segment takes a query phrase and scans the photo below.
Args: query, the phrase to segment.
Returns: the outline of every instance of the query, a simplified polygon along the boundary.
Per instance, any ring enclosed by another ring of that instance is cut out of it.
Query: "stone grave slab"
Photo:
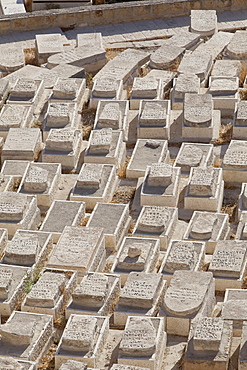
[[[216,10],[191,10],[191,20],[190,31],[193,33],[197,33],[202,37],[209,37],[216,33],[218,31]]]
[[[174,167],[181,167],[182,174],[189,174],[192,167],[205,167],[213,165],[214,156],[213,151],[213,144],[189,143],[182,143],[179,151],[174,163]]]
[[[217,76],[217,77],[221,76],[228,77],[236,77],[240,78],[241,70],[242,70],[241,65],[241,61],[239,60],[230,60],[225,59],[221,60],[216,60],[213,67],[211,72],[211,76],[213,77]]]
[[[226,49],[226,56],[230,59],[244,60],[247,56],[247,31],[245,30],[237,30],[234,34],[231,40],[227,46]]]
[[[139,109],[140,104],[141,100],[145,99],[146,100],[162,100],[164,92],[162,88],[162,81],[161,79],[157,79],[154,77],[150,76],[148,77],[148,74],[145,79],[140,77],[138,77],[134,78],[132,89],[130,93],[130,109],[134,110],[135,109]]]
[[[183,108],[184,98],[186,93],[190,93],[199,94],[200,92],[200,81],[199,77],[195,74],[179,74],[177,78],[174,78],[173,83],[173,87],[171,91],[171,99],[172,109],[175,110],[182,110]]]
[[[38,60],[39,64],[43,64],[46,63],[49,57],[54,54],[60,53],[64,51],[62,35],[60,34],[42,34],[40,35],[36,35],[36,47]]]
[[[49,100],[54,102],[59,101],[67,102],[68,103],[72,102],[77,103],[78,107],[78,110],[81,110],[85,103],[88,95],[88,92],[86,88],[86,79],[84,78],[65,78],[59,77],[56,82],[52,90]]]
[[[62,366],[58,369],[61,370],[92,370],[92,368],[87,368],[89,367],[85,364],[81,362],[72,360],[69,360],[62,364]]]
[[[229,145],[223,158],[222,166],[223,170],[223,177],[224,181],[231,182],[247,182],[247,173],[246,169],[247,157],[247,141],[239,140],[231,140]]]
[[[240,140],[246,137],[247,129],[247,101],[244,100],[238,101],[235,106],[235,111],[233,125],[233,129],[232,138],[235,139],[240,139]]]
[[[110,78],[102,76],[94,81],[91,94],[90,99],[89,107],[92,108],[96,109],[98,104],[101,100],[125,100],[127,97],[126,92],[123,88],[123,80],[117,80],[114,78]]]
[[[31,124],[33,120],[33,108],[31,105],[13,104],[5,104],[1,110],[0,115],[0,134],[5,140],[11,128],[30,128]]]
[[[247,293],[246,289],[229,289],[227,288],[225,292],[224,300],[222,309],[221,316],[224,321],[233,322],[233,337],[241,337],[243,325],[246,320],[247,312]]]
[[[8,370],[36,370],[36,362],[30,361],[21,360],[15,359],[12,357],[0,357],[0,367],[4,368]]]
[[[170,43],[171,45],[175,45],[179,47],[184,48],[187,50],[193,50],[201,43],[200,36],[200,35],[193,34],[193,33],[188,30],[184,28],[183,28],[177,32],[171,37],[167,40],[167,39],[164,40],[164,44]]]
[[[88,46],[93,45],[99,47],[99,48],[103,48],[103,41],[101,32],[95,32],[93,33],[79,33],[76,35],[77,47]]]
[[[163,45],[150,56],[150,64],[149,64],[151,68],[162,69],[167,70],[176,71],[179,64],[186,49],[173,44],[167,40],[167,44]]]
[[[211,76],[209,79],[209,88],[208,92],[213,96],[214,109],[219,109],[222,116],[231,116],[233,117],[235,109],[235,105],[239,99],[238,87],[239,87],[239,77],[224,77]]]
[[[1,44],[0,49],[0,72],[4,73],[5,74],[10,73],[16,71],[25,65],[25,58],[23,48],[21,43],[17,46],[15,42],[11,43]]]
[[[194,74],[198,76],[200,80],[201,84],[203,81],[207,80],[209,73],[213,63],[212,57],[210,54],[204,53],[196,53],[196,51],[192,53],[185,53],[185,54],[178,68],[178,73],[181,74]]]

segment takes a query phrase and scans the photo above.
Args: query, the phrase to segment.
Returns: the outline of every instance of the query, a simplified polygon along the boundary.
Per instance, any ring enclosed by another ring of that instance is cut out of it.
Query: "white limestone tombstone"
[[[150,56],[150,64],[149,64],[151,68],[162,69],[167,70],[176,71],[177,67],[179,64],[185,51],[185,48],[180,47],[176,45],[174,45],[167,40],[167,43],[163,45]]]
[[[90,99],[89,107],[95,109],[96,109],[98,104],[100,100],[125,100],[127,97],[126,92],[123,88],[123,80],[117,80],[114,78],[110,78],[102,76],[102,77],[97,79],[94,81],[91,94]]]
[[[5,104],[1,110],[0,115],[0,134],[5,140],[7,137],[10,129],[13,128],[30,128],[33,120],[33,107],[30,105],[26,105],[20,104],[18,101],[18,104]]]
[[[174,78],[173,83],[173,87],[171,91],[171,99],[172,109],[175,110],[179,110],[183,109],[183,106],[185,93],[194,93],[199,94],[200,92],[200,81],[199,77],[195,74],[190,74],[186,73],[188,74],[179,74],[177,78]]]
[[[232,116],[233,118],[235,108],[235,104],[239,101],[239,95],[238,91],[239,85],[239,78],[237,77],[211,76],[209,79],[209,87],[208,91],[212,96],[214,105],[214,109],[220,110],[222,116]]]
[[[62,52],[64,51],[62,35],[60,34],[42,34],[40,35],[36,35],[36,44],[38,60],[39,64],[42,64],[47,62],[47,60],[51,55]]]
[[[247,53],[247,31],[245,30],[237,30],[234,34],[231,41],[230,42],[227,46],[226,49],[226,55],[229,59],[233,59],[242,60],[246,59]]]
[[[246,289],[229,289],[227,288],[225,292],[224,300],[221,315],[222,319],[229,322],[233,322],[233,337],[241,337],[242,330],[244,322],[247,321],[247,293]]]
[[[216,10],[191,10],[191,20],[190,31],[194,33],[198,33],[201,37],[207,37],[211,36],[217,32],[218,31]]]
[[[149,76],[147,74],[146,78],[136,77],[134,80],[131,92],[130,93],[130,109],[135,110],[139,109],[140,104],[141,100],[145,99],[146,100],[162,100],[163,98],[164,91],[162,87],[162,80],[160,79],[156,79],[155,77]]]

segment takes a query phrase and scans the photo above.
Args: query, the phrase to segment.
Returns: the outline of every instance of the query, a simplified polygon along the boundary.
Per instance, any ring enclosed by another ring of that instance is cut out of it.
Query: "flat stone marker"
[[[0,357],[0,367],[7,370],[35,370],[36,368],[36,363],[32,361],[19,360],[15,359],[12,357]]]
[[[162,46],[150,56],[150,66],[151,68],[162,69],[166,69],[174,71],[176,71],[182,57],[184,53],[185,49],[181,47],[171,44],[168,39],[167,44]]]
[[[184,125],[192,127],[207,127],[211,126],[212,122],[212,117],[213,105],[212,96],[209,94],[193,94],[188,93],[185,94],[184,107]]]
[[[43,35],[36,35],[36,43],[38,58],[39,64],[41,64],[46,63],[48,58],[52,55],[58,53],[60,53],[64,51],[63,44],[63,40],[61,35],[59,34],[45,34],[47,35],[41,34]]]
[[[148,74],[145,79],[140,77],[138,77],[134,78],[132,89],[130,93],[130,109],[138,109],[141,101],[143,99],[148,99],[159,100],[163,99],[162,79],[157,79],[151,76],[148,79]]]
[[[77,40],[77,47],[87,46],[91,46],[94,45],[94,46],[99,48],[103,48],[103,44],[102,35],[100,32],[97,32],[93,33],[78,33],[76,38]]]
[[[235,77],[240,77],[241,69],[241,62],[238,60],[216,60],[214,64],[213,68],[211,72],[211,76],[216,76]]]
[[[63,364],[62,365],[59,369],[60,370],[91,370],[86,366],[88,365],[81,362],[72,360],[68,360]]]
[[[80,103],[86,88],[86,79],[78,78],[65,78],[59,77],[56,82],[53,88],[52,93],[49,99],[50,100],[60,100],[69,102],[73,101],[74,102]]]
[[[211,67],[213,63],[213,60],[211,55],[206,53],[198,53],[192,52],[194,53],[189,53],[185,54],[178,68],[179,75],[180,74],[195,74],[199,77],[201,82],[205,80],[207,77],[209,73]]]
[[[175,160],[174,165],[176,167],[181,167],[181,172],[188,174],[190,171],[191,167],[207,166],[211,166],[213,163],[214,154],[213,156],[213,144],[186,143],[182,143],[182,145]]]
[[[1,44],[0,49],[0,70],[1,72],[10,73],[16,71],[25,65],[25,59],[23,50],[22,45],[18,46],[13,43],[9,43],[7,44]]]
[[[221,315],[222,319],[229,322],[233,322],[233,336],[240,337],[242,332],[243,325],[246,320],[247,312],[247,295],[245,289],[229,289],[227,288],[225,292],[224,301]]]
[[[33,119],[33,110],[31,106],[32,105],[12,104],[5,104],[2,109],[0,113],[0,134],[5,140],[8,134],[8,133],[11,128],[29,128]]]
[[[191,32],[200,34],[201,37],[206,37],[211,36],[215,33],[217,32],[217,19],[216,10],[191,10],[191,23],[190,30]]]
[[[175,109],[183,109],[183,105],[184,99],[186,93],[192,93],[199,94],[200,90],[200,80],[198,76],[194,74],[179,74],[177,78],[174,79],[172,93],[171,91],[172,104],[172,108]]]
[[[246,170],[247,158],[247,141],[239,140],[231,140],[227,150],[223,158],[222,166],[223,170],[223,177],[225,181],[236,182],[247,182],[247,174]]]
[[[241,31],[237,30],[234,34],[229,44],[227,45],[226,52],[227,57],[231,59],[238,59],[242,60],[246,59],[247,55],[247,31]]]

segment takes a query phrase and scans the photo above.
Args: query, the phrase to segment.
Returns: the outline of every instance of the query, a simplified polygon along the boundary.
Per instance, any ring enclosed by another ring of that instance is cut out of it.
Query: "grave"
[[[85,275],[81,282],[74,290],[72,294],[72,298],[69,303],[68,307],[66,309],[66,318],[68,319],[71,314],[82,315],[88,315],[111,316],[115,308],[117,300],[119,296],[120,292],[120,279],[118,275],[102,273],[90,272],[86,275]]]
[[[222,60],[216,60],[214,64],[211,72],[211,76],[214,77],[224,76],[225,77],[236,77],[240,78],[241,76],[242,67],[241,66],[241,61],[237,60],[229,60],[226,59]]]
[[[103,41],[101,32],[95,32],[93,33],[77,33],[76,38],[76,42],[77,42],[76,46],[79,47],[85,46],[88,45],[92,45],[96,46],[100,48],[103,48]]]
[[[168,39],[166,39],[162,40],[164,44],[169,44],[173,45],[193,51],[202,41],[200,39],[200,35],[193,34],[192,32],[189,32],[188,27],[183,28],[182,26],[178,31],[179,32],[174,33],[173,36]]]
[[[0,115],[0,134],[5,140],[7,137],[10,129],[13,128],[19,128],[23,129],[26,128],[30,128],[31,124],[33,120],[33,109],[31,105],[15,104],[5,104],[1,110]]]
[[[156,79],[155,77],[149,76],[147,75],[145,79],[140,77],[135,77],[134,80],[131,92],[130,93],[130,109],[134,110],[138,110],[140,105],[141,100],[145,99],[146,100],[162,100],[164,92],[164,89],[162,89],[162,80],[160,79]]]
[[[0,79],[0,108],[2,108],[5,103],[6,100],[10,91],[10,89],[9,82],[3,79]]]
[[[130,272],[124,286],[121,290],[117,306],[114,311],[114,325],[119,328],[120,327],[124,328],[127,320],[129,316],[145,316],[152,317],[157,316],[166,290],[166,281],[163,281],[162,274],[158,273]]]
[[[245,60],[247,56],[247,31],[245,30],[237,30],[234,34],[231,40],[227,46],[226,49],[225,54],[227,58],[232,59],[241,60]]]
[[[37,105],[41,103],[42,96],[44,92],[44,84],[43,80],[35,80],[28,78],[20,78],[16,80],[16,81],[10,92],[10,93],[6,102],[7,104],[26,105],[28,106],[31,105],[34,111],[37,106]]]
[[[40,129],[36,128],[10,128],[5,142],[2,151],[1,161],[3,162],[8,159],[14,160],[18,160],[37,161],[40,153],[42,149],[42,142]]]
[[[105,243],[105,247],[109,250],[114,251],[118,250],[118,248],[125,234],[127,234],[131,219],[129,212],[129,205],[127,204],[101,203],[97,203],[92,212],[88,221],[87,227],[98,227],[103,228],[104,232]]]
[[[178,240],[172,240],[169,245],[165,256],[158,271],[163,275],[163,277],[167,282],[168,286],[169,285],[175,271],[179,270],[196,271],[201,271],[204,263],[205,255],[205,242],[201,242]]]
[[[163,206],[176,207],[178,202],[179,193],[179,189],[181,170],[179,167],[173,167],[172,165],[165,163],[155,163],[150,166],[148,166],[146,171],[144,181],[141,188],[140,201],[141,206]]]
[[[55,129],[51,129],[48,134],[47,138],[45,142],[45,147],[41,154],[42,162],[53,163],[61,163],[63,170],[76,170],[80,157],[81,153],[85,150],[86,141],[82,141],[82,133],[80,129],[78,129],[67,127],[69,128]]]
[[[168,39],[166,45],[165,43],[153,53],[152,54],[151,53],[149,66],[152,68],[159,69],[174,71],[176,71],[185,51],[185,48],[172,44]]]
[[[230,240],[226,241],[218,241],[215,248],[209,267],[208,271],[211,271],[213,273],[215,280],[215,287],[216,291],[224,292],[227,288],[236,289],[241,289],[243,284],[244,279],[246,272],[246,243],[242,241],[238,240]]]
[[[87,100],[88,93],[88,89],[86,87],[86,78],[65,78],[59,77],[56,82],[49,97],[49,101],[53,102],[57,102],[61,101],[69,103],[73,102],[78,104],[78,110],[82,109]]]
[[[93,368],[99,366],[99,357],[102,351],[106,341],[109,330],[109,318],[102,316],[78,315],[71,315],[64,330],[55,355],[55,369],[57,369],[68,360],[74,360],[82,362]]]
[[[173,81],[173,80],[176,75],[176,73],[175,72],[158,69],[151,69],[147,75],[142,78],[144,79],[152,77],[156,79],[161,79],[162,83],[162,90],[165,92],[167,92],[170,86],[171,88]]]
[[[228,366],[231,354],[232,332],[232,321],[227,322],[217,317],[202,317],[192,322],[191,329],[188,340],[188,345],[184,359],[184,370],[193,370],[211,368],[209,369],[225,370]]]
[[[148,368],[141,367],[137,366],[126,365],[114,364],[111,368],[111,370],[148,370]]]
[[[191,10],[191,21],[190,30],[192,33],[196,33],[200,35],[202,38],[206,38],[211,36],[217,32],[218,31],[216,10]]]
[[[191,53],[189,52],[185,53],[185,54],[178,68],[178,73],[181,74],[189,74],[189,75],[193,74],[198,76],[200,80],[201,84],[204,84],[207,79],[212,66],[213,62],[212,56],[208,53],[204,52],[198,53],[196,49],[195,51]]]
[[[220,111],[215,111],[213,108],[213,99],[211,94],[196,94],[186,93],[184,100],[183,118],[182,127],[182,135],[183,139],[191,141],[204,142],[208,142],[215,139],[218,139],[221,124],[220,115]]]
[[[224,321],[233,322],[233,337],[241,337],[242,330],[244,322],[247,321],[247,293],[246,289],[229,289],[227,288],[225,292],[224,300],[221,315],[221,317]]]
[[[130,365],[142,367],[152,370],[159,369],[161,365],[163,356],[163,352],[166,346],[166,334],[164,331],[164,319],[159,317],[128,316],[127,321],[119,347],[118,364]]]
[[[244,209],[243,212],[239,208],[238,210],[239,221],[238,225],[235,238],[237,240],[246,240],[247,236],[247,225],[246,227],[247,221],[247,213]],[[243,185],[245,185],[244,183]]]
[[[62,366],[58,369],[61,370],[92,370],[92,368],[88,368],[87,364],[85,364],[81,362],[72,360],[69,360],[62,364]]]
[[[98,130],[93,130],[91,131],[87,149],[85,153],[84,160],[85,163],[92,163],[111,164],[115,165],[117,169],[122,169],[124,165],[126,157],[126,145],[123,140],[124,140],[123,133],[122,131],[114,130],[111,128],[103,128]]]
[[[170,94],[172,107],[173,110],[181,110],[183,109],[184,99],[186,93],[190,93],[199,94],[200,92],[200,81],[199,77],[195,74],[179,74],[177,78],[174,78],[173,83],[173,87]]]
[[[63,39],[61,34],[43,34],[39,35],[36,35],[36,48],[37,56],[39,64],[42,64],[46,63],[49,57],[54,54],[63,52],[64,50],[63,43]]]
[[[233,125],[233,129],[232,138],[234,139],[238,139],[240,140],[246,137],[247,131],[247,101],[244,100],[238,101],[235,106],[235,111]]]
[[[127,97],[126,92],[123,88],[123,81],[121,80],[116,80],[115,78],[107,77],[102,76],[94,81],[91,94],[90,99],[89,107],[95,109],[97,108],[98,103],[102,100],[125,100]]]
[[[63,314],[64,308],[68,303],[72,294],[72,292],[76,286],[77,273],[73,271],[69,271],[53,270],[46,269],[42,271],[40,278],[33,286],[26,296],[21,306],[21,312],[28,312],[42,314],[52,315],[55,321]]]
[[[168,142],[165,140],[156,140],[138,139],[137,141],[130,160],[127,167],[126,172],[126,178],[137,178],[145,176],[146,168],[149,164],[149,166],[154,163],[169,163],[170,155],[168,148]]]
[[[36,362],[31,361],[19,360],[15,359],[12,357],[0,357],[0,367],[2,367],[2,369],[11,370],[36,370]]]
[[[170,100],[154,100],[156,101],[148,100],[142,100],[140,103],[139,113],[138,116],[137,137],[143,139],[170,139],[170,113],[171,115]]]
[[[174,207],[148,206],[143,206],[140,213],[133,231],[133,236],[143,237],[150,238],[160,238],[160,249],[163,251],[167,249],[168,244],[170,241],[178,220],[178,209]]]
[[[209,166],[211,167],[192,167],[190,171],[190,175],[184,198],[184,208],[186,209],[206,211],[211,211],[220,212],[222,207],[224,191],[224,182],[222,179],[222,172],[223,172],[221,168],[216,168]]]
[[[23,360],[39,362],[49,348],[53,333],[53,320],[52,316],[48,315],[39,314],[14,311],[8,319],[6,323],[0,326],[0,331],[1,335],[0,340],[0,356],[9,356]]]
[[[130,272],[137,272],[154,273],[157,271],[156,266],[158,262],[160,251],[160,243],[159,239],[149,238],[128,237],[124,237],[112,266],[111,272],[120,275],[121,281],[121,286],[123,287],[128,277]]]
[[[229,239],[230,228],[229,223],[229,218],[227,214],[218,213],[202,211],[194,211],[185,233],[183,239],[187,240],[191,240],[204,241],[206,244],[206,254],[213,254],[216,245],[219,240],[224,240]]]
[[[189,174],[192,167],[205,167],[212,166],[214,158],[213,148],[213,144],[190,143],[182,143],[179,151],[176,157],[174,164],[175,167],[181,167],[182,174]]]
[[[223,170],[223,177],[224,181],[229,182],[247,182],[247,166],[246,168],[247,160],[247,141],[239,140],[231,140],[231,141],[227,149],[223,158],[222,166]]]
[[[1,44],[0,51],[0,72],[1,72],[5,75],[12,72],[16,71],[21,68],[25,65],[25,58],[22,44],[17,45],[15,42],[11,43]]]
[[[80,226],[85,216],[85,202],[77,202],[62,200],[54,200],[51,205],[42,223],[40,230],[41,231],[52,233],[54,243],[58,243],[57,242],[63,231],[65,226]]]
[[[78,280],[79,282],[88,271],[94,272],[95,271],[102,271],[105,264],[105,247],[103,229],[99,228],[65,226],[65,227],[57,243],[54,247],[46,266],[51,269],[59,269],[74,270],[78,272]]]
[[[198,318],[202,316],[208,316],[210,315],[215,303],[215,285],[212,272],[176,270],[174,273],[164,298],[160,312],[160,316],[164,316],[166,319],[166,330],[168,334],[184,336],[188,336],[190,328],[191,322],[194,318]]]
[[[57,163],[30,163],[27,167],[27,169],[23,177],[17,192],[25,194],[36,195],[37,201],[38,206],[43,207],[50,207],[53,201],[60,182],[61,176],[61,164]]]
[[[23,230],[37,229],[40,223],[40,211],[37,206],[37,201],[36,196],[29,195],[6,191],[0,193],[0,227],[8,230],[9,237],[12,237],[15,233],[17,229],[25,229]]]
[[[85,202],[87,210],[93,210],[97,202],[106,203],[111,200],[116,189],[118,184],[118,178],[116,174],[116,165],[104,164],[84,163],[82,166],[76,182],[71,192],[70,196],[70,200],[75,201],[81,201]]]
[[[209,87],[208,91],[212,96],[214,105],[214,109],[219,109],[222,116],[227,116],[233,117],[235,108],[235,104],[239,101],[239,95],[238,91],[239,83],[239,77],[227,77],[223,76],[221,77],[214,76],[209,77]]]

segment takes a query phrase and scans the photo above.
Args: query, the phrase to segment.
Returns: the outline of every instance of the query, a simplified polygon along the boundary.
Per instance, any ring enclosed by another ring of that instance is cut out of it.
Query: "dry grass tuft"
[[[242,88],[244,89],[239,89],[240,100],[247,100],[247,89],[246,89]]]
[[[110,49],[106,51],[106,57],[108,61],[112,60],[113,59],[123,51],[125,50],[124,48],[122,49]]]
[[[36,54],[35,49],[31,48],[26,48],[28,49],[24,49],[25,64],[33,65],[38,66],[38,62]]]
[[[230,142],[232,138],[232,134],[233,128],[231,124],[227,124],[225,125],[221,125],[219,136],[219,139],[216,141],[212,143],[215,145],[221,145],[230,143]]]
[[[234,222],[236,214],[237,208],[237,203],[228,203],[230,204],[223,205],[221,209],[221,213],[224,213],[229,215],[229,220],[230,222]]]
[[[86,226],[88,221],[90,217],[91,216],[86,216],[88,217],[85,217],[79,225],[80,226]]]
[[[126,186],[120,186],[115,192],[111,201],[111,203],[116,203],[127,204],[132,202],[134,198],[136,187]]]
[[[53,343],[50,348],[48,352],[43,358],[38,366],[38,370],[51,370],[55,369],[55,355],[57,348],[57,344]]]
[[[93,129],[94,122],[95,118],[96,110],[92,109],[84,109],[82,113],[82,124],[83,140],[88,140],[92,129]]]
[[[135,222],[132,218],[131,220],[128,232],[128,236],[131,236],[133,232],[135,226]]]
[[[126,160],[124,164],[123,168],[118,171],[118,177],[124,179],[126,178],[126,170],[131,157],[130,156],[126,156]]]

